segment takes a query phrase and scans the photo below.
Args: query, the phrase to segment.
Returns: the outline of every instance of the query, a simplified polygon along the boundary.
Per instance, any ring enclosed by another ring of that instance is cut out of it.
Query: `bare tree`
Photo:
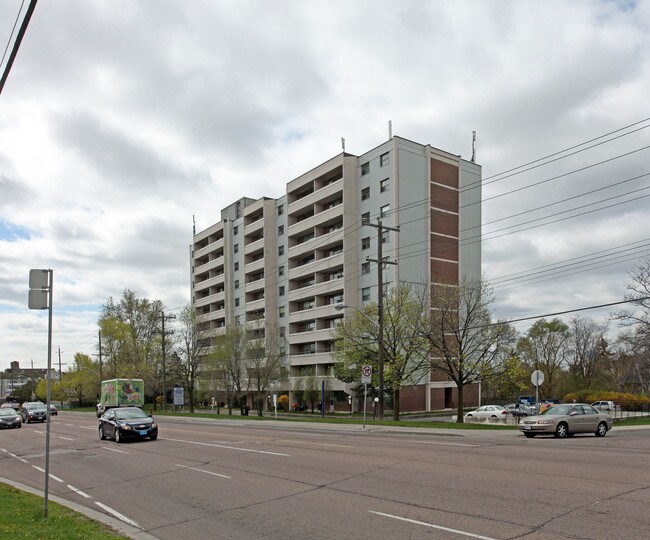
[[[603,374],[607,355],[607,343],[604,339],[608,329],[607,323],[598,323],[592,319],[576,315],[571,318],[569,326],[571,334],[573,355],[569,362],[569,367],[576,383],[583,389],[591,388],[599,374]]]
[[[251,388],[256,393],[256,403],[259,417],[263,415],[264,398],[267,391],[280,381],[289,379],[283,344],[285,339],[280,333],[278,328],[271,326],[260,339],[254,339],[249,335],[248,352],[246,366]]]
[[[177,345],[181,362],[182,375],[189,394],[189,404],[190,412],[193,413],[195,404],[194,402],[196,381],[203,362],[211,347],[209,338],[202,334],[197,323],[196,310],[190,305],[186,305],[179,315],[180,328],[177,333]]]
[[[489,377],[494,372],[497,362],[510,353],[515,332],[510,325],[504,321],[492,322],[490,307],[494,300],[493,290],[484,279],[462,279],[458,286],[437,286],[432,289],[431,302],[431,326],[428,334],[431,350],[433,367],[445,373],[456,385],[458,394],[457,413],[457,423],[463,423],[464,389],[466,385]]]
[[[551,320],[540,319],[531,326],[525,336],[519,340],[518,347],[519,355],[530,370],[540,370],[544,373],[545,379],[544,383],[540,388],[540,395],[545,397],[558,396],[563,393],[565,370],[570,352],[571,336],[568,326],[557,317]]]
[[[238,325],[232,325],[227,328],[225,334],[215,337],[215,343],[211,357],[210,367],[213,371],[213,380],[222,382],[224,389],[228,395],[228,404],[229,414],[232,414],[233,401],[238,399],[243,409],[242,401],[249,388],[249,380],[246,368],[247,356],[249,348],[248,336],[245,327]]]

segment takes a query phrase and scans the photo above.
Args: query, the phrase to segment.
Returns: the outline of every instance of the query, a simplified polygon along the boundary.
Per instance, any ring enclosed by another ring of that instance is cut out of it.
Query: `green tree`
[[[568,360],[570,372],[574,383],[575,389],[579,390],[592,388],[595,383],[604,383],[603,374],[604,374],[609,355],[605,338],[608,328],[607,323],[599,323],[592,319],[578,315],[571,318],[569,326],[571,334],[572,347],[572,354]]]
[[[79,407],[83,407],[85,403],[95,403],[96,399],[100,392],[100,383],[99,379],[98,366],[87,354],[77,353],[74,356],[74,364],[70,370],[63,374],[61,384],[66,393],[78,401]]]
[[[468,384],[492,377],[500,361],[511,353],[514,331],[510,324],[503,321],[492,322],[490,307],[494,300],[494,296],[491,286],[483,279],[462,279],[458,286],[437,286],[432,291],[431,329],[428,335],[431,348],[433,367],[445,373],[456,385],[458,394],[457,413],[457,423],[463,423],[464,387]]]
[[[385,296],[383,306],[384,387],[391,393],[393,404],[393,418],[399,421],[400,411],[400,391],[405,386],[419,383],[426,379],[430,369],[429,356],[429,313],[428,301],[425,295],[415,295],[408,285],[400,285]],[[336,344],[334,355],[337,361],[334,372],[337,377],[345,382],[358,382],[362,365],[373,365],[373,385],[378,385],[378,364],[379,338],[378,307],[377,303],[368,303],[361,313],[355,312],[336,328],[333,334]]]
[[[102,370],[104,379],[117,378],[142,378],[153,394],[158,394],[162,385],[162,379],[165,375],[161,365],[162,350],[161,319],[164,310],[161,301],[138,298],[133,290],[125,289],[121,298],[117,301],[110,297],[102,309],[99,321],[102,339],[102,354],[105,362]],[[171,352],[171,340],[165,343]]]

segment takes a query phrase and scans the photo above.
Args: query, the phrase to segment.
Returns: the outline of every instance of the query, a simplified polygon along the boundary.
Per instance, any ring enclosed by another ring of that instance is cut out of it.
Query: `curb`
[[[95,521],[100,522],[110,527],[116,531],[134,540],[159,540],[158,538],[142,530],[100,512],[54,495],[48,495],[48,501],[52,501],[69,508]],[[0,481],[21,490],[44,498],[44,493],[45,492],[0,476]]]

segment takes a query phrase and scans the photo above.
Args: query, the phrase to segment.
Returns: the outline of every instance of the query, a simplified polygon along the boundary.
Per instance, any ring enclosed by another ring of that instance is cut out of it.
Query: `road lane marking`
[[[426,444],[437,445],[457,447],[467,447],[476,448],[482,446],[478,444],[462,443],[438,442],[440,441],[424,441],[414,440],[410,441],[405,441],[420,444]]]
[[[188,466],[177,464],[176,466],[181,468],[190,469],[195,471],[212,475],[217,476],[222,478],[231,479],[231,477],[225,475],[212,472],[204,470],[190,466]]]
[[[75,439],[63,436],[58,436],[58,438],[70,441],[75,441]]]
[[[70,427],[76,427],[72,424],[70,424],[66,423],[63,425]]]
[[[96,427],[84,426],[78,426],[83,429],[88,429],[93,430],[97,429]]]
[[[373,514],[398,520],[410,523],[424,526],[448,532],[482,540],[497,540],[493,538],[475,534],[459,530],[420,521],[414,520],[407,518],[375,511],[370,510],[369,512]]]
[[[96,501],[95,500],[95,504],[106,511],[119,519],[124,522],[133,526],[137,528],[142,529],[142,528],[139,524],[132,520],[131,520],[125,516],[100,502]]]
[[[49,474],[49,477],[61,483],[64,483],[64,481],[56,476],[52,474]]]
[[[129,454],[130,453],[122,450],[121,450],[108,447],[104,447],[106,446],[102,447],[104,449],[119,453],[125,454]]]
[[[46,471],[42,468],[34,465],[32,465],[32,467],[39,471],[44,473]]]
[[[308,444],[315,445],[332,447],[347,448],[354,448],[354,446],[348,445],[344,445],[329,443],[321,443],[310,441],[288,440],[276,439],[277,442],[283,442],[293,444]]]
[[[288,454],[268,451],[257,450],[238,447],[233,447],[224,445],[209,443],[204,443],[200,442],[177,439],[167,438],[159,438],[159,439],[190,444],[220,448],[231,450],[235,450],[239,451],[272,455],[286,457],[292,457]]]
[[[92,497],[77,488],[73,486],[68,484],[67,487],[76,493],[88,499],[92,499]]]

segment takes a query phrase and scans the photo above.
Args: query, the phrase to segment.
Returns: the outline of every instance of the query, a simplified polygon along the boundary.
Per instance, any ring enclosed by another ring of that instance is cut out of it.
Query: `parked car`
[[[620,412],[621,408],[619,403],[615,401],[598,401],[591,404],[594,408],[600,411],[611,412]]]
[[[49,407],[50,411],[50,415],[58,415],[58,409],[54,403],[50,403]]]
[[[505,418],[507,414],[506,410],[503,406],[497,405],[485,405],[467,413],[466,412],[465,418],[490,418],[488,419]]]
[[[20,416],[13,407],[4,408],[0,408],[0,428],[21,428],[22,424],[21,418]]]
[[[532,416],[522,419],[519,424],[519,430],[523,432],[525,436],[531,438],[539,434],[552,434],[558,438],[572,437],[575,433],[593,433],[598,437],[604,436],[612,428],[613,420],[609,414],[599,411],[587,404],[576,403],[574,404],[566,404],[554,405],[543,411],[540,415]]]
[[[137,439],[149,438],[152,441],[157,439],[158,433],[158,428],[157,424],[153,418],[145,413],[139,407],[122,407],[109,409],[99,418],[99,436],[101,440],[112,438],[118,443],[128,438]]]
[[[10,409],[14,410],[18,407],[13,403],[10,403],[6,402],[0,405],[0,409]]]
[[[536,406],[519,403],[513,403],[504,406],[507,413],[515,417],[523,417],[536,414],[537,410]]]
[[[23,406],[21,413],[22,421],[29,423],[35,421],[45,422],[47,415],[47,410],[44,404],[40,402],[30,402]]]

